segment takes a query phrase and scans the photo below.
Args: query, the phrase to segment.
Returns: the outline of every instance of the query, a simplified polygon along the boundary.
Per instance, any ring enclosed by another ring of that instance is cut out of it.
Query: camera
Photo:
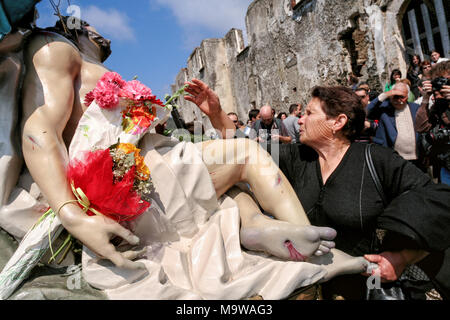
[[[432,88],[433,92],[438,91],[440,91],[444,85],[450,85],[450,79],[448,79],[444,77],[439,77],[434,79],[433,79],[431,83],[432,84]]]
[[[426,155],[430,155],[432,152],[436,157],[436,154],[441,154],[449,156],[450,138],[450,128],[446,127],[436,126],[429,131],[425,133],[421,134],[420,143],[421,141],[421,146]]]
[[[450,129],[445,127],[443,128],[435,127],[427,133],[427,140],[431,143],[438,141],[446,142],[450,141]]]

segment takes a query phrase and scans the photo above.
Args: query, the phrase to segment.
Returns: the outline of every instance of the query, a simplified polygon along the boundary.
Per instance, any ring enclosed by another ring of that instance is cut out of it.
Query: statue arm
[[[52,208],[56,211],[65,201],[75,199],[66,180],[65,169],[68,162],[68,152],[63,140],[62,134],[71,115],[74,99],[74,81],[80,70],[81,58],[73,48],[67,44],[60,42],[52,42],[48,47],[44,46],[35,52],[32,58],[34,68],[41,83],[44,97],[44,104],[37,107],[25,121],[22,136],[22,147],[24,156],[28,169]],[[24,95],[37,97],[34,86],[25,83]],[[26,99],[25,103],[34,103],[33,98]],[[65,225],[63,213],[61,217]]]
[[[52,208],[56,211],[67,201],[75,199],[67,180],[65,170],[68,163],[68,152],[63,140],[63,132],[71,115],[74,102],[75,92],[74,87],[81,68],[81,58],[78,52],[69,44],[62,42],[49,42],[51,44],[42,46],[32,57],[34,67],[41,83],[45,102],[40,106],[26,119],[22,136],[24,158],[31,174]],[[63,225],[70,233],[98,255],[108,259],[118,266],[130,268],[141,268],[142,264],[129,260],[135,257],[130,252],[119,253],[109,241],[112,235],[118,235],[132,244],[137,244],[140,240],[129,231],[112,220],[102,216],[88,217],[77,204],[72,203],[62,207],[58,213]],[[25,90],[34,90],[32,85]]]

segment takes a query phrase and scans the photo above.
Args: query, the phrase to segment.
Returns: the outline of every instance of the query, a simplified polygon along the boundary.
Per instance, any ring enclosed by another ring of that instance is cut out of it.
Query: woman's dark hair
[[[312,89],[312,97],[318,98],[321,102],[322,109],[329,118],[333,118],[343,114],[347,115],[348,120],[346,124],[342,129],[344,136],[353,142],[360,134],[364,127],[364,123],[366,115],[364,107],[359,96],[354,93],[352,89],[342,86],[333,86],[329,87],[317,86]]]
[[[399,69],[395,69],[393,70],[392,71],[390,77],[390,85],[396,84],[395,83],[394,76],[397,75],[399,75],[401,79],[402,75],[402,74],[400,70]]]
[[[280,112],[277,116],[278,119],[282,119],[281,118],[283,114],[287,117],[288,115],[287,116],[286,112]]]
[[[410,60],[410,65],[409,65],[407,73],[408,73],[412,72],[415,67],[416,67],[413,62],[414,58],[416,57],[418,60],[419,61],[417,66],[420,67],[421,67],[421,59],[419,55],[413,55]]]

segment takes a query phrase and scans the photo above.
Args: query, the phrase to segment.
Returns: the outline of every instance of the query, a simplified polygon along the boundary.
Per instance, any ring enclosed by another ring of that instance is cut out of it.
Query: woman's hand
[[[192,82],[185,82],[189,86],[184,90],[192,96],[184,96],[185,99],[194,103],[198,106],[200,110],[208,116],[213,127],[221,133],[221,138],[224,139],[233,138],[237,129],[234,124],[222,109],[220,104],[219,97],[203,82],[197,79],[192,79]]]
[[[372,271],[372,275],[379,275],[381,279],[381,282],[389,282],[396,281],[401,275],[405,269],[408,265],[402,253],[400,252],[384,252],[380,254],[364,255],[364,258],[370,262],[378,264],[378,268]]]
[[[190,85],[184,90],[192,96],[184,96],[185,99],[194,103],[199,107],[201,111],[205,113],[209,118],[219,115],[222,109],[220,103],[218,96],[203,82],[197,79],[192,79],[192,82],[186,82],[185,84]]]
[[[70,234],[82,242],[87,247],[101,258],[107,259],[113,262],[117,267],[129,269],[146,269],[143,263],[132,261],[138,257],[143,252],[139,251],[131,251],[121,252],[117,251],[114,245],[110,243],[110,239],[117,235],[132,245],[139,245],[139,238],[118,223],[104,216],[88,216],[78,207],[73,205],[71,206],[66,206],[61,210],[60,215],[61,220],[64,226]]]

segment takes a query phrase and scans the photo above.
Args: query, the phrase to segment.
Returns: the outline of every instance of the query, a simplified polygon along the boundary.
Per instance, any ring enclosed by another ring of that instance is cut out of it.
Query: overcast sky
[[[242,29],[245,35],[245,17],[248,7],[252,0],[95,0],[53,0],[56,4],[60,3],[60,10],[62,15],[77,15],[77,11],[67,11],[69,4],[79,6],[81,18],[96,28],[102,35],[112,40],[112,55],[104,64],[109,68],[120,73],[126,80],[130,80],[135,76],[149,87],[163,100],[165,93],[170,93],[170,86],[181,68],[186,67],[187,59],[194,49],[206,38],[223,38],[231,28]],[[37,6],[40,17],[37,23],[40,27],[52,26],[57,19],[49,0],[43,0]]]

